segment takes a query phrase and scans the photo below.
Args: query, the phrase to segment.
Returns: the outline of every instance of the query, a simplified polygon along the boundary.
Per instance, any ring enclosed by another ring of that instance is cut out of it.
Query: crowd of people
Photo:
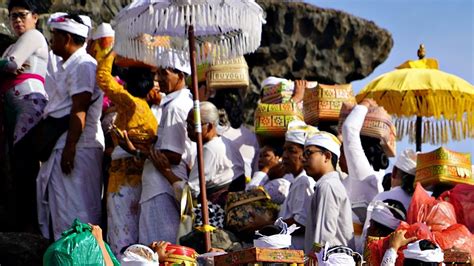
[[[94,31],[89,17],[80,14],[54,13],[47,22],[52,36],[48,42],[37,28],[38,14],[28,0],[11,0],[8,6],[10,25],[19,39],[4,52],[0,60],[1,92],[4,102],[4,133],[8,140],[7,155],[13,183],[14,206],[10,206],[14,221],[10,229],[16,231],[40,232],[46,238],[57,240],[76,218],[84,222],[102,226],[114,255],[121,258],[127,248],[134,244],[179,243],[178,234],[181,218],[182,192],[189,188],[193,199],[199,199],[200,189],[196,147],[198,126],[202,132],[205,185],[208,200],[225,210],[228,193],[263,188],[280,210],[278,214],[288,226],[295,225],[299,227],[293,234],[289,248],[304,250],[305,254],[317,253],[319,262],[329,265],[355,265],[354,253],[364,254],[368,237],[390,237],[390,246],[383,258],[382,265],[395,265],[398,249],[408,244],[404,252],[406,266],[415,261],[440,264],[444,255],[436,244],[415,237],[405,238],[404,231],[395,231],[406,218],[414,188],[416,153],[411,150],[402,151],[395,161],[391,175],[385,175],[389,157],[378,139],[360,135],[367,112],[378,104],[367,98],[354,107],[339,130],[329,127],[324,131],[300,121],[289,122],[283,141],[263,141],[243,124],[242,109],[243,94],[234,88],[212,91],[201,85],[200,122],[194,115],[192,95],[186,80],[191,71],[189,64],[178,60],[170,67],[164,68],[135,64],[124,67],[117,64],[119,56],[109,49],[91,52],[93,38],[113,38],[113,31],[109,24],[103,24]],[[301,103],[306,85],[305,81],[296,81],[290,102]],[[391,183],[384,190],[383,184]]]

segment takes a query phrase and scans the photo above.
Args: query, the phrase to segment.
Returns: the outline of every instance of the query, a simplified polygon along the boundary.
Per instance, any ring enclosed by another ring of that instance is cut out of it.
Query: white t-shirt
[[[192,150],[193,144],[187,136],[186,123],[187,116],[193,105],[192,96],[188,88],[183,89],[170,93],[164,98],[160,104],[162,111],[157,133],[158,138],[155,144],[155,149],[162,150],[168,150],[182,155],[182,159],[179,165],[172,165],[171,169],[175,175],[187,181],[187,165],[191,166]],[[169,182],[153,165],[148,159],[145,163],[142,178],[142,193],[140,202],[146,201],[157,195],[164,193],[174,196],[174,190]]]
[[[236,129],[229,126],[228,129],[221,135],[231,140],[234,145],[239,151],[244,161],[245,165],[245,174],[247,177],[251,177],[254,171],[253,167],[255,166],[258,159],[257,155],[259,150],[259,146],[258,141],[255,134],[244,126],[240,125],[242,126]]]
[[[91,102],[94,101],[88,108],[85,127],[77,144],[77,147],[90,148],[104,148],[104,138],[100,120],[102,109],[103,92],[97,86],[95,77],[96,75],[96,61],[81,47],[65,61],[59,58],[49,60],[45,83],[45,89],[49,96],[49,101],[44,110],[44,117],[50,116],[57,118],[70,114],[72,105],[72,96],[84,92],[88,92],[92,93]],[[66,131],[59,139],[56,144],[55,149],[59,149],[64,147],[67,135]]]
[[[218,187],[229,184],[231,182],[244,174],[244,162],[238,150],[236,150],[231,141],[222,137],[216,136],[208,142],[203,145],[204,176],[206,177],[206,187],[207,189]],[[188,182],[194,197],[197,197],[200,192],[199,181],[198,164],[195,163],[190,173]]]

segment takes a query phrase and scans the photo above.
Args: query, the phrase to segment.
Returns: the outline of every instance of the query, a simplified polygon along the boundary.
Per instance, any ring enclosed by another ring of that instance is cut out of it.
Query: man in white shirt
[[[245,178],[244,161],[238,149],[233,145],[231,141],[223,137],[217,136],[217,126],[219,121],[218,110],[211,102],[201,102],[200,106],[202,117],[202,124],[204,175],[206,178],[206,187],[208,191],[217,191],[224,187],[233,186],[228,189],[235,191],[240,191],[245,189]],[[198,165],[196,161],[189,175],[189,185],[194,197],[197,197],[200,192],[199,185],[199,180]],[[194,114],[190,111],[187,121],[189,138],[193,141],[197,141],[194,129]],[[225,205],[225,202],[213,202],[215,203]],[[207,196],[212,197],[212,195]]]
[[[245,189],[245,181],[244,162],[239,152],[228,139],[217,135],[217,127],[219,120],[219,116],[217,108],[211,102],[201,102],[200,107],[202,128],[204,175],[206,179],[206,187],[208,200],[223,207],[225,204],[225,196],[227,191],[240,191]],[[152,155],[157,167],[173,186],[178,190],[182,189],[186,182],[178,177],[168,164],[162,154],[154,154]],[[200,193],[200,186],[198,168],[198,163],[195,162],[189,176],[188,183],[194,198],[197,198]],[[195,130],[194,111],[192,110],[188,113],[187,122],[188,137],[193,141],[197,141],[197,136]]]
[[[83,45],[88,35],[89,28],[78,15],[66,15],[53,18],[48,23],[52,31],[51,50],[58,56],[58,60],[49,60],[45,88],[49,96],[49,101],[44,111],[44,117],[60,118],[69,115],[69,128],[58,140],[49,158],[41,167],[37,180],[37,189],[39,220],[40,226],[43,236],[50,238],[49,228],[52,221],[53,237],[58,239],[63,231],[69,227],[75,218],[87,223],[99,224],[101,216],[101,168],[104,143],[104,139],[100,124],[100,120],[102,105],[102,94],[96,85],[95,77],[96,67],[96,61],[86,53]]]
[[[336,245],[353,246],[354,231],[352,226],[351,209],[350,201],[346,191],[340,180],[339,173],[335,171],[338,158],[340,154],[340,142],[335,136],[329,133],[321,131],[307,138],[303,156],[304,168],[307,174],[315,179],[316,183],[311,201],[310,210],[307,216],[305,231],[305,241],[304,250],[306,254],[316,251],[317,253],[328,241],[331,246]]]
[[[177,60],[171,63],[175,68],[159,68],[158,73],[158,80],[161,92],[165,93],[166,97],[161,101],[162,114],[158,129],[157,142],[150,153],[157,152],[170,163],[170,171],[173,171],[180,180],[188,180],[188,169],[193,163],[187,159],[192,158],[192,143],[187,137],[186,118],[193,105],[191,91],[185,86],[185,76],[191,73],[189,63]],[[150,243],[159,240],[176,243],[180,217],[179,210],[172,186],[156,165],[152,155],[145,163],[142,178],[142,192],[140,202],[139,237],[139,243]]]
[[[293,121],[288,125],[288,129],[285,135],[285,143],[283,147],[283,151],[282,162],[287,171],[293,178],[288,195],[282,205],[279,214],[289,226],[293,224],[297,224],[301,228],[292,234],[292,248],[302,250],[304,247],[304,233],[306,222],[307,213],[310,208],[311,198],[314,192],[315,182],[313,178],[307,176],[303,166],[302,158],[307,134],[314,133],[317,129],[307,125],[301,121]]]

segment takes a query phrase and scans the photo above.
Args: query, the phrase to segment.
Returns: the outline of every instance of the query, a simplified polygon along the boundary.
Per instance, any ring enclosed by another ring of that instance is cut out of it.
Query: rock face
[[[263,79],[271,75],[293,79],[302,79],[313,80],[328,84],[339,83],[346,83],[366,77],[380,64],[386,60],[393,45],[391,34],[374,23],[337,10],[319,8],[306,3],[269,0],[257,0],[266,12],[266,23],[263,28],[261,47],[255,53],[245,56],[249,66],[251,85],[245,95],[245,120],[250,124],[253,119],[253,114],[260,92],[260,84]],[[39,11],[44,13],[60,11],[78,11],[90,15],[95,22],[110,21],[120,8],[131,2],[130,0],[48,0],[35,2]],[[45,27],[45,16],[41,16],[40,27]],[[8,0],[0,0],[0,7],[6,7]],[[5,15],[0,12],[3,21],[7,22]]]
[[[253,111],[260,93],[260,83],[267,77],[271,75],[292,79],[303,79],[312,80],[327,84],[346,83],[366,77],[380,64],[386,60],[393,45],[393,41],[389,32],[376,26],[373,22],[362,19],[340,11],[320,8],[304,3],[282,3],[282,1],[258,1],[266,12],[266,23],[263,27],[261,46],[256,52],[245,56],[248,62],[252,84],[247,95],[245,113],[248,123],[253,119]]]

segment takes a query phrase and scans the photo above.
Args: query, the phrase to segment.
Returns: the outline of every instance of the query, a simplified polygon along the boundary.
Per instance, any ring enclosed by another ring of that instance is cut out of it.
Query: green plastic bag
[[[91,227],[87,224],[81,222],[77,219],[75,219],[70,229],[63,232],[61,238],[48,247],[43,258],[43,265],[46,266],[91,265],[105,265],[104,259],[100,247],[91,232]],[[104,243],[107,250],[115,266],[120,264],[113,254],[108,245]]]

